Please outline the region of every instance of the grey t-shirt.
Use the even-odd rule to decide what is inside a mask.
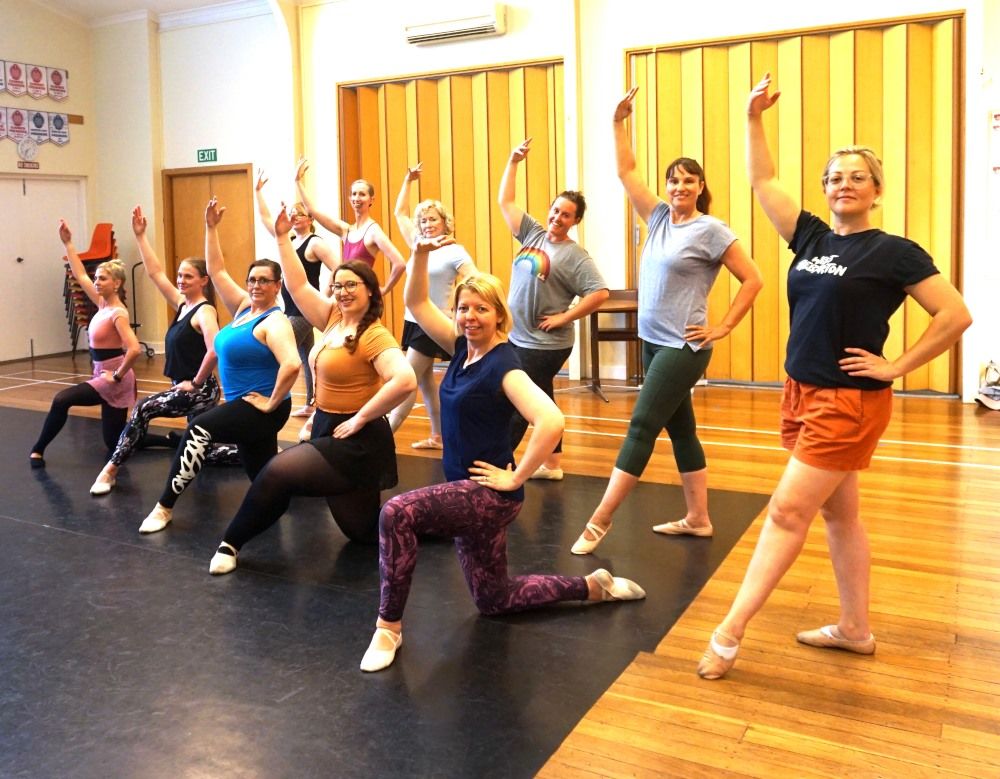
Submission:
[[[515,237],[523,245],[513,260],[508,303],[513,315],[514,324],[509,340],[519,347],[544,350],[572,348],[574,341],[574,330],[572,324],[547,332],[539,329],[538,324],[544,316],[561,313],[567,310],[574,299],[608,287],[594,261],[586,251],[572,240],[554,243],[547,239],[545,229],[528,214],[524,214],[519,230]]]
[[[684,341],[686,325],[704,325],[707,321],[707,296],[721,268],[721,258],[737,237],[726,224],[709,215],[703,215],[693,221],[677,225],[671,223],[669,206],[662,200],[653,210],[648,223],[648,233],[641,257],[638,296],[638,333],[641,339],[653,344],[681,348],[686,344],[696,351],[700,348],[696,343]]]
[[[462,266],[466,263],[472,263],[471,257],[463,246],[457,243],[448,245],[430,252],[428,256],[428,273],[429,299],[446,314],[450,314],[452,307],[451,292],[452,286]],[[404,310],[404,320],[412,322],[417,322],[408,309]],[[412,259],[407,262],[407,274],[412,274]]]

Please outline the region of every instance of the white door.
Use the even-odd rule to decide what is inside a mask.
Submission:
[[[74,242],[80,252],[86,251],[90,241],[90,226],[85,224],[84,186],[82,180],[21,177],[0,177],[0,212],[4,215],[5,229],[0,230],[0,264],[5,282],[13,294],[2,316],[2,334],[0,338],[0,361],[25,358],[69,351],[72,347],[64,297],[64,250],[58,236],[59,219],[64,218],[74,231]]]

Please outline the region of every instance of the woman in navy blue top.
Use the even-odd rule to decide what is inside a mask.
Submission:
[[[555,404],[524,373],[506,336],[512,320],[501,283],[493,276],[477,273],[462,280],[455,289],[453,322],[429,299],[428,252],[453,243],[451,236],[418,239],[413,245],[412,268],[406,284],[405,303],[422,329],[452,357],[440,389],[444,472],[449,481],[399,495],[383,505],[379,526],[381,593],[375,634],[361,664],[362,671],[377,671],[390,665],[401,642],[401,621],[417,557],[418,537],[423,534],[454,538],[462,568],[477,608],[486,615],[504,614],[569,600],[629,600],[643,598],[646,593],[633,582],[600,569],[583,578],[548,575],[508,576],[506,554],[506,528],[517,516],[523,500],[523,484],[552,451],[561,436],[565,420]],[[534,425],[523,460],[515,467],[508,431],[510,418],[517,411]]]
[[[197,416],[191,422],[178,448],[160,501],[138,529],[145,534],[162,530],[170,523],[174,504],[201,469],[209,448],[215,443],[236,443],[247,475],[252,481],[270,458],[277,454],[277,434],[288,420],[291,409],[291,390],[300,368],[293,330],[277,303],[281,288],[281,267],[273,260],[258,260],[250,264],[245,289],[233,280],[226,268],[217,229],[225,210],[213,197],[206,209],[206,258],[209,274],[220,297],[233,316],[233,320],[217,334],[215,344],[220,378],[226,403]]]
[[[728,614],[714,632],[697,670],[704,679],[719,679],[731,668],[748,624],[801,551],[814,516],[822,513],[840,600],[838,623],[797,633],[799,643],[872,655],[876,642],[869,625],[869,585],[871,560],[867,536],[860,520],[858,476],[867,466],[892,413],[892,382],[950,348],[972,321],[958,291],[936,271],[930,257],[916,243],[873,227],[870,217],[882,194],[884,170],[871,148],[856,146],[836,151],[826,165],[821,181],[832,218],[831,224],[805,211],[778,180],[765,135],[762,114],[774,104],[780,93],[769,94],[770,74],[765,75],[748,97],[747,158],[749,181],[766,215],[796,255],[789,268],[787,286],[791,321],[785,366],[787,374],[781,409],[782,444],[792,454],[773,496],[747,573]],[[888,319],[909,295],[931,316],[927,329],[892,361],[881,354],[889,330]]]

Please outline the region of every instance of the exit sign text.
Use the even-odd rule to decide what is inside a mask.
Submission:
[[[201,149],[197,150],[197,159],[198,163],[217,162],[217,149],[213,148],[208,149]]]

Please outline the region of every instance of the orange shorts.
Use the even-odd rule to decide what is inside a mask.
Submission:
[[[781,409],[781,438],[783,447],[789,450],[800,461],[817,468],[834,471],[853,471],[866,469],[891,417],[893,395],[891,388],[876,390],[862,390],[850,388],[826,388],[802,383],[787,377],[783,391]]]

